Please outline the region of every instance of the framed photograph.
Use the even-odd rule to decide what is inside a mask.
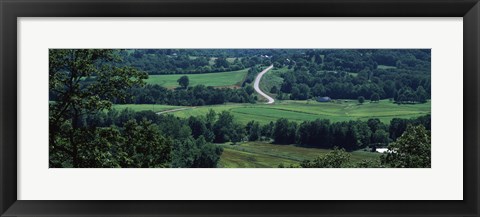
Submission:
[[[110,1],[66,0],[5,1],[0,2],[1,23],[0,122],[0,211],[2,216],[331,216],[478,216],[478,162],[480,11],[478,0],[354,1],[339,0],[283,1],[150,0],[138,2],[130,0]]]

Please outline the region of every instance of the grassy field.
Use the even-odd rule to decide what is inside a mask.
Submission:
[[[298,164],[304,160],[312,160],[317,157],[326,154],[332,150],[299,147],[292,145],[276,145],[265,142],[247,142],[238,145],[220,144],[224,149],[224,151],[221,157],[219,164],[220,167],[231,168],[263,168],[278,167],[278,165],[282,164],[286,166],[293,164],[293,165]],[[380,153],[375,153],[363,151],[356,151],[351,153],[351,158],[352,162],[358,162],[362,160],[378,160]]]
[[[287,118],[292,121],[302,122],[302,121],[319,119],[329,119],[333,122],[353,120],[367,120],[371,118],[378,118],[385,123],[389,123],[392,118],[411,118],[421,116],[430,113],[431,103],[419,104],[398,105],[393,103],[388,100],[383,100],[377,103],[373,103],[367,102],[361,105],[354,100],[342,101],[338,103],[328,102],[330,103],[322,103],[314,101],[296,101],[288,100],[286,101],[276,101],[274,105],[259,104],[232,104],[205,106],[198,107],[171,113],[179,117],[185,117],[203,115],[207,113],[210,109],[220,112],[226,110],[232,112],[237,120],[244,123],[254,120],[258,121],[263,124],[269,123],[271,121],[275,121],[280,118]]]
[[[395,69],[398,67],[394,66],[380,65],[378,65],[377,68],[380,69]]]
[[[223,87],[240,85],[244,79],[249,69],[244,69],[242,70],[226,72],[211,73],[197,74],[187,74],[188,78],[189,76],[190,86],[202,84],[206,86]],[[173,74],[171,75],[150,75],[146,82],[146,83],[151,84],[157,84],[169,88],[179,87],[177,80],[185,74]]]

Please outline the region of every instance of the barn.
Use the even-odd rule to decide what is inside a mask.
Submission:
[[[327,96],[325,97],[318,97],[317,100],[319,102],[330,102],[331,100],[331,98]]]

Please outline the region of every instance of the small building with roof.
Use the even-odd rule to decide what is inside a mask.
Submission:
[[[317,97],[317,101],[320,102],[330,102],[331,100],[331,98],[327,96],[323,97]]]

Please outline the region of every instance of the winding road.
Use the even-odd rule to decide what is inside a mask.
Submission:
[[[273,65],[271,65],[258,74],[256,78],[255,77],[254,86],[255,91],[267,99],[269,101],[265,104],[270,104],[274,103],[274,99],[273,98],[269,96],[260,89],[259,86],[260,81],[263,75],[271,69],[273,68]]]

